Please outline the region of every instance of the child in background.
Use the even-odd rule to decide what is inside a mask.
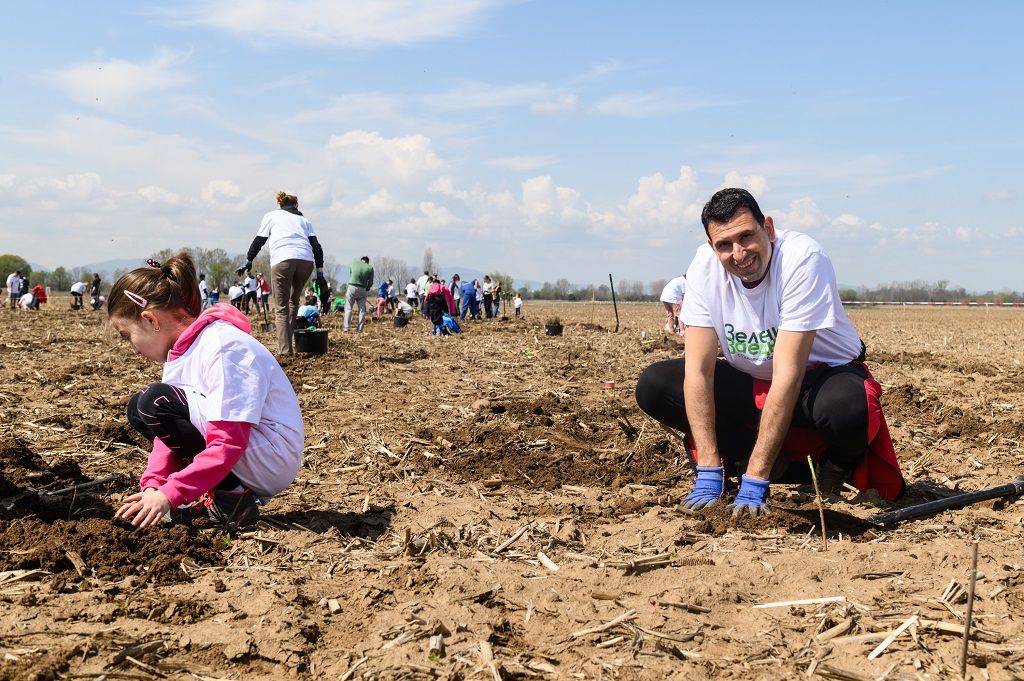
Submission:
[[[514,314],[515,318],[521,318],[521,309],[523,304],[523,300],[518,292],[517,292],[513,301],[514,307]]]
[[[318,309],[315,305],[304,304],[298,308],[295,323],[295,329],[315,329],[320,327],[320,318]]]
[[[451,295],[443,285],[436,281],[431,283],[426,296],[423,309],[425,310],[433,325],[433,335],[448,335],[448,330],[444,324],[444,314],[451,314],[448,299]]]
[[[115,515],[143,528],[164,520],[188,524],[201,517],[232,528],[256,523],[260,506],[292,483],[303,460],[304,434],[301,411],[293,388],[274,356],[251,336],[249,319],[234,307],[219,304],[201,313],[198,283],[191,257],[181,252],[162,265],[155,260],[122,276],[113,286],[107,306],[110,324],[142,357],[163,365],[162,381],[148,386],[129,400],[127,414],[130,424],[154,444],[140,482],[141,491],[128,496]]]

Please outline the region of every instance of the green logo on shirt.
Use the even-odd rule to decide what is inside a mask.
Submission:
[[[737,332],[732,324],[726,323],[724,328],[726,342],[730,353],[736,355],[745,355],[752,358],[763,358],[772,357],[778,332],[776,327],[761,331]]]

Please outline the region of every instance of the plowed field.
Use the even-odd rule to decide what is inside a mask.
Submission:
[[[434,339],[418,321],[400,330],[387,320],[369,324],[367,333],[343,335],[332,317],[329,354],[283,362],[304,410],[307,460],[295,484],[269,504],[257,529],[228,538],[214,529],[156,528],[140,531],[110,518],[121,496],[134,488],[148,452],[123,417],[129,395],[161,374],[112,335],[101,312],[72,312],[60,298],[40,313],[0,313],[0,679],[115,678],[234,679],[488,679],[833,678],[958,678],[972,539],[979,539],[979,568],[968,669],[972,678],[1024,678],[1024,501],[992,501],[884,530],[863,521],[891,505],[853,491],[827,505],[828,547],[823,552],[818,513],[808,490],[776,485],[770,517],[736,523],[722,510],[686,515],[675,508],[692,483],[680,444],[637,409],[631,391],[647,364],[682,354],[682,338],[664,336],[659,305],[621,305],[619,331],[610,305],[527,303],[524,320],[469,323],[461,336]],[[885,389],[885,411],[911,488],[897,507],[1005,483],[1024,472],[1024,356],[1017,341],[1024,333],[1024,310],[901,309],[853,310],[850,316],[868,344],[868,363]],[[565,335],[547,338],[542,321],[560,314]],[[46,493],[114,474],[115,480],[57,495]],[[867,658],[892,631],[910,622],[875,658]],[[760,604],[805,599],[818,602],[764,608]],[[255,332],[273,348],[273,333]]]

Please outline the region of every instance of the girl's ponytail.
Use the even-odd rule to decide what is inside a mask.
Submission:
[[[173,256],[164,263],[151,259],[147,261],[147,266],[134,269],[117,280],[111,289],[107,303],[108,316],[129,319],[139,318],[143,309],[181,309],[192,317],[198,316],[202,308],[194,262],[187,252],[183,251]]]

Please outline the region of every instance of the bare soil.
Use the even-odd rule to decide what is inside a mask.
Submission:
[[[283,361],[302,404],[307,430],[306,462],[295,484],[271,503],[257,529],[229,538],[214,529],[158,528],[141,531],[111,518],[120,497],[134,489],[148,450],[123,417],[129,395],[161,375],[109,332],[102,313],[71,312],[60,298],[39,314],[0,312],[0,561],[0,679],[116,678],[257,679],[797,678],[958,678],[971,540],[981,542],[968,675],[996,679],[1024,678],[1023,501],[992,501],[884,530],[865,521],[873,513],[1007,482],[1023,472],[1024,372],[1015,340],[1024,329],[1024,310],[856,309],[850,314],[868,344],[868,362],[885,389],[885,410],[911,488],[894,507],[868,492],[826,501],[827,550],[822,550],[818,512],[809,489],[775,485],[769,517],[735,520],[724,507],[686,514],[675,508],[692,483],[680,445],[636,408],[631,391],[643,367],[682,353],[682,339],[663,335],[658,305],[621,305],[619,331],[610,305],[528,303],[526,320],[469,323],[461,336],[433,339],[419,322],[398,330],[387,320],[369,325],[366,335],[343,335],[332,317],[329,354]],[[46,493],[112,474],[119,479],[66,496]],[[546,337],[542,321],[554,313],[563,319],[564,336]],[[915,618],[874,660],[867,657],[891,631]],[[759,609],[755,605],[803,598],[824,601]]]

